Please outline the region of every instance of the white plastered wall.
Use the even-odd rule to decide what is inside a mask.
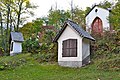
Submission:
[[[106,30],[110,30],[110,26],[108,18],[109,18],[109,11],[105,9],[101,8],[100,8],[96,6],[86,17],[85,20],[86,18],[86,31],[89,32],[89,29],[91,34],[91,27],[92,23],[96,17],[99,17],[102,21],[103,25],[103,29]],[[99,11],[95,12],[96,8],[98,10]]]
[[[84,38],[83,40],[82,47],[82,53],[83,51],[82,55],[82,59],[84,59],[88,56],[90,55],[90,42],[89,44],[90,41],[89,40]]]
[[[11,43],[13,42],[13,50],[9,52],[11,53],[9,54],[20,53],[22,52],[22,43],[13,41]]]
[[[73,27],[67,26],[63,33],[61,35],[58,40],[58,61],[82,61],[82,37],[80,37],[78,33],[73,29],[71,28]],[[62,57],[62,44],[64,40],[68,40],[66,39],[77,39],[77,57]]]

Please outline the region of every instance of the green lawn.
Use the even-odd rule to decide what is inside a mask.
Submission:
[[[0,80],[99,80],[97,79],[104,80],[120,80],[120,72],[118,71],[107,71],[97,70],[95,64],[91,64],[86,66],[87,67],[77,68],[67,68],[58,66],[57,63],[52,64],[46,63],[42,64],[32,61],[33,62],[26,63],[26,65],[21,66],[14,68],[16,69],[6,70],[0,71]]]

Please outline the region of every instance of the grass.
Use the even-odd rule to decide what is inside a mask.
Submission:
[[[26,64],[21,66],[18,66],[14,69],[9,69],[0,71],[0,80],[99,80],[97,79],[104,80],[119,80],[120,78],[120,71],[110,71],[98,70],[96,65],[97,64],[93,63],[81,68],[73,68],[63,67],[59,66],[56,62],[52,63],[47,63],[49,62],[43,63],[39,63],[34,60],[29,56],[26,58],[30,57],[29,58]],[[7,61],[9,59],[11,59],[11,57],[7,57]],[[22,59],[21,55],[20,56]],[[13,57],[12,58],[13,60]]]

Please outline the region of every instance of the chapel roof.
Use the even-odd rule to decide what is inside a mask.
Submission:
[[[102,8],[97,5],[94,5],[90,10],[85,16],[85,17],[96,7]],[[107,9],[107,8],[104,10],[110,11],[112,11]],[[103,7],[102,9],[104,9]]]
[[[10,37],[12,41],[23,42],[24,41],[23,36],[21,32],[11,32],[10,35]]]
[[[84,38],[85,38],[95,41],[95,39],[87,32],[83,29],[82,28],[81,26],[80,26],[76,23],[71,20],[67,20],[67,22],[66,20],[63,26],[59,32],[56,36],[53,41],[56,42],[59,38],[67,26],[67,25],[71,25],[69,26],[72,27],[78,34]]]

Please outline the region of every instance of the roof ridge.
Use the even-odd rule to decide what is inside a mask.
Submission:
[[[92,39],[90,40],[95,40],[90,34],[83,29],[80,25],[73,21],[70,22],[73,24],[68,23],[79,33],[79,35],[84,37],[87,38]]]
[[[63,26],[59,32],[56,36],[53,41],[56,42],[59,38],[67,26],[68,25],[64,25],[67,24],[68,24],[76,31],[77,31],[78,34],[82,37],[95,41],[95,39],[87,32],[80,26],[78,26],[80,25],[75,22],[71,20],[68,20],[66,21],[65,22]]]
[[[108,11],[110,11],[106,8],[103,8],[96,4],[94,6],[90,7],[91,9],[87,12],[89,13],[85,14],[85,17],[96,7],[104,9]]]
[[[79,24],[70,19],[66,20],[69,21],[73,23],[78,25]]]

